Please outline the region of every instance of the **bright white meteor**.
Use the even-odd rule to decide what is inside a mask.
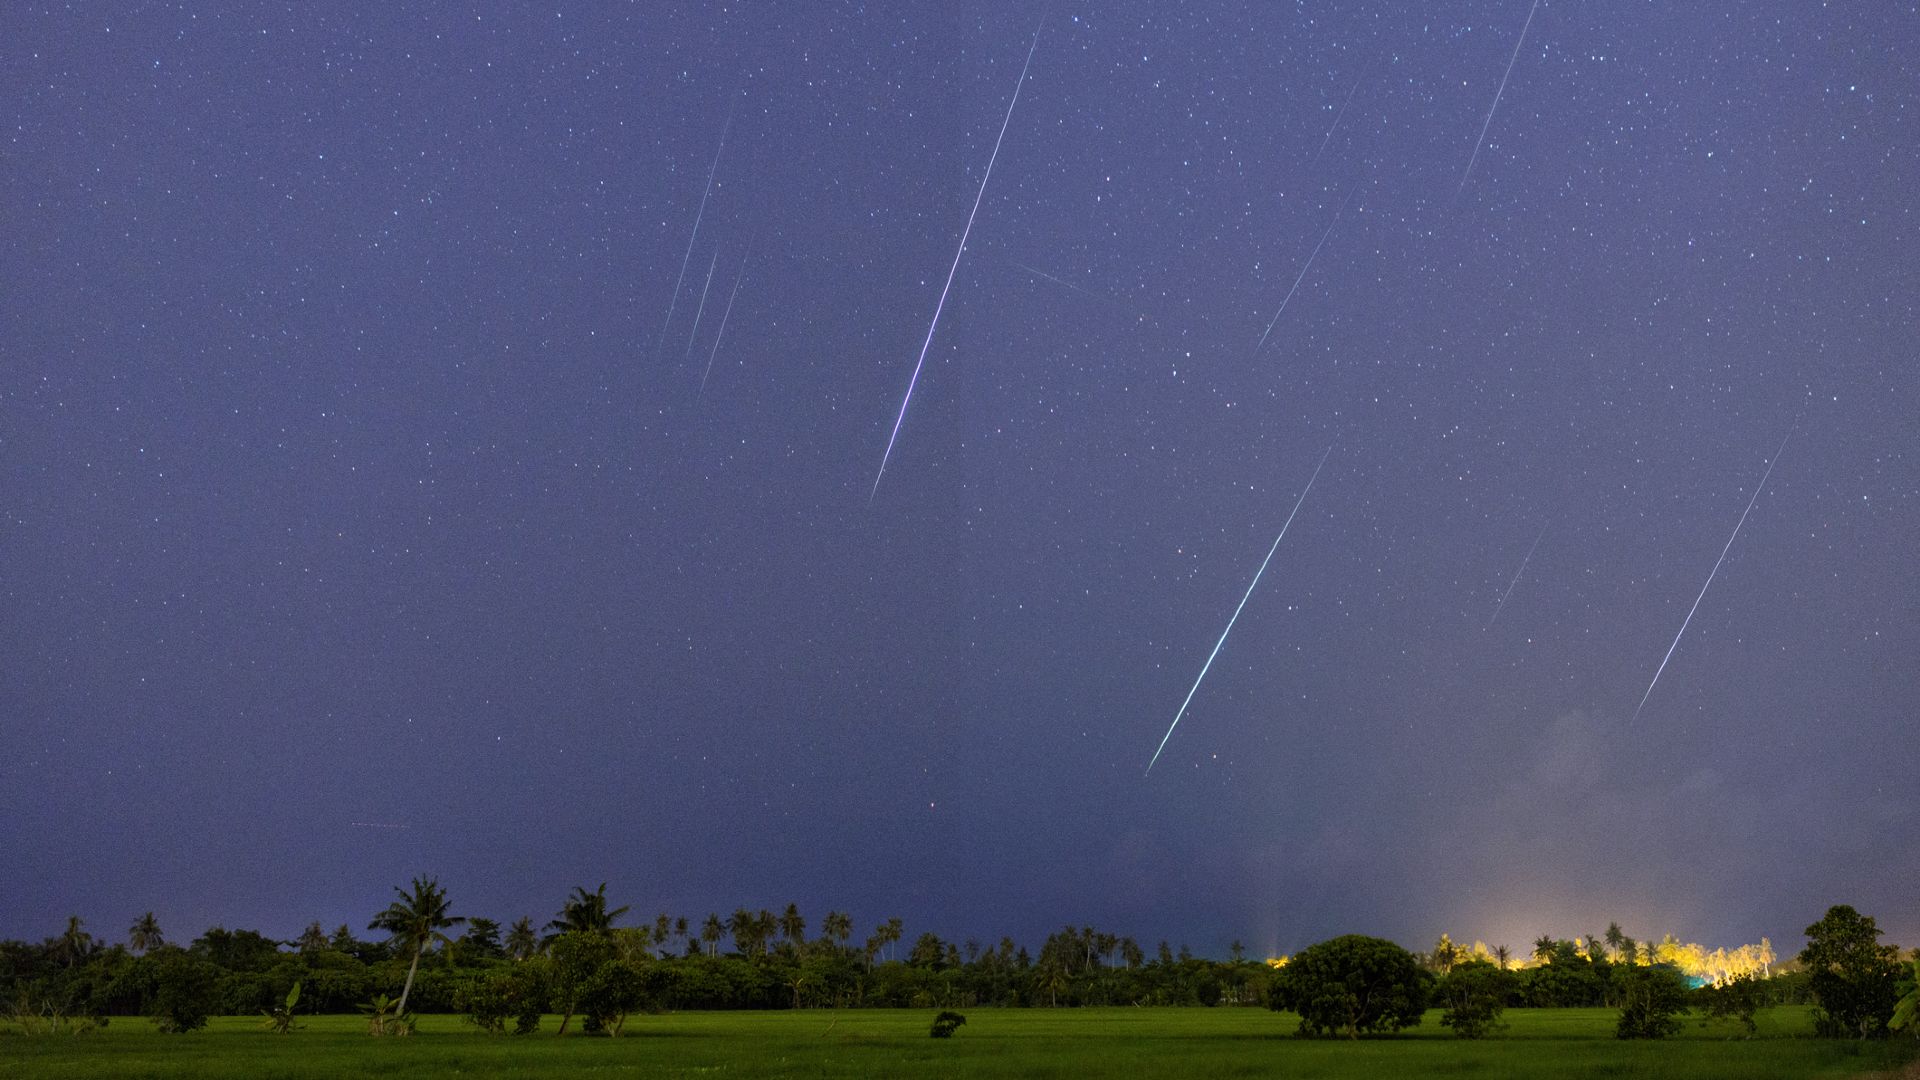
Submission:
[[[965,227],[914,368],[871,491],[869,501],[873,501],[889,460],[930,346],[980,205],[1031,63],[1044,23],[1044,16],[1037,27],[1028,53],[1007,110]]]
[[[1791,434],[1791,429],[1768,464],[1762,478],[1728,540],[1688,613],[1634,713],[1631,723],[1636,721],[1659,679],[1705,594],[1762,491],[1765,487],[1772,469],[1783,451]]]
[[[1220,637],[1213,648],[1194,683],[1148,765],[1146,772],[1150,772],[1184,714],[1257,584],[1331,452],[1331,444],[1323,455],[1259,568]]]
[[[1350,191],[1327,228],[1306,261],[1275,314],[1267,326],[1254,350],[1255,356],[1259,352],[1294,294],[1307,274],[1318,252],[1330,236],[1351,197]]]
[[[1539,4],[1539,0],[1534,0],[1513,51],[1510,60],[1489,110],[1483,121],[1483,126],[1456,191],[1456,199],[1464,188],[1472,169],[1504,90],[1524,40],[1532,18]]]

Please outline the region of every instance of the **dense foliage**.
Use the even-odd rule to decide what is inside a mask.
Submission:
[[[1873,919],[1846,905],[1831,907],[1823,918],[1806,929],[1808,943],[1798,957],[1809,973],[1810,988],[1818,1004],[1816,1032],[1824,1037],[1849,1038],[1885,1037],[1899,997],[1898,982],[1904,973],[1897,947],[1878,943],[1880,932]]]
[[[1626,966],[1616,976],[1621,995],[1621,1010],[1616,1029],[1617,1037],[1624,1039],[1658,1039],[1677,1033],[1683,1024],[1679,1016],[1688,1011],[1688,985],[1685,978],[1678,970],[1666,965]]]
[[[1514,974],[1486,961],[1474,960],[1452,966],[1435,989],[1434,1002],[1442,1007],[1441,1025],[1451,1028],[1457,1036],[1464,1038],[1481,1038],[1496,1029],[1507,1002],[1515,993],[1517,980]]]
[[[1352,1039],[1361,1034],[1392,1032],[1419,1023],[1426,1007],[1433,977],[1409,951],[1389,941],[1363,935],[1346,935],[1308,947],[1292,958],[1273,987],[1269,1005],[1299,1014],[1300,1035],[1340,1034]]]
[[[149,1016],[163,1032],[193,1032],[214,1015],[260,1015],[273,1030],[295,1030],[294,1015],[362,1013],[370,1033],[407,1034],[417,1013],[459,1013],[488,1034],[530,1034],[548,1013],[559,1015],[558,1031],[618,1035],[635,1013],[681,1010],[879,1007],[948,1010],[971,1006],[1262,1005],[1299,1012],[1302,1034],[1383,1034],[1416,1023],[1429,1002],[1443,1009],[1441,1023],[1467,1039],[1497,1031],[1505,1008],[1603,1005],[1620,1009],[1619,1034],[1629,1038],[1670,1034],[1685,1008],[1753,1032],[1757,1009],[1818,999],[1823,1033],[1883,1034],[1907,985],[1871,920],[1840,907],[1810,929],[1804,972],[1729,976],[1695,990],[1663,956],[1686,957],[1678,943],[1640,946],[1611,926],[1605,938],[1538,939],[1524,968],[1505,949],[1457,948],[1445,937],[1428,953],[1414,954],[1381,939],[1350,935],[1311,946],[1289,960],[1250,962],[1237,942],[1228,961],[1202,959],[1162,941],[1150,954],[1133,940],[1088,926],[1062,928],[1031,953],[1007,937],[991,946],[924,933],[909,939],[901,919],[887,919],[856,945],[849,916],[829,911],[814,936],[794,904],[780,913],[742,909],[696,922],[664,915],[635,926],[617,926],[630,909],[610,906],[604,889],[576,888],[544,928],[530,915],[511,922],[457,915],[437,882],[420,877],[371,923],[387,940],[362,941],[345,924],[328,933],[317,922],[289,942],[215,926],[183,946],[169,943],[151,912],[133,922],[124,945],[102,943],[73,917],[61,934],[36,944],[0,940],[0,1005],[23,1032],[82,1031],[112,1016]]]

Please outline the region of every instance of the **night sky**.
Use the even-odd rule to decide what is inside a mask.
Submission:
[[[0,936],[41,939],[75,912],[112,939],[146,909],[179,941],[217,922],[291,937],[311,920],[362,927],[414,873],[439,876],[458,914],[547,919],[580,883],[647,916],[797,905],[956,938],[1038,940],[1069,921],[1220,956],[1233,938],[1264,954],[1347,932],[1511,944],[1604,930],[1791,950],[1830,903],[1853,903],[1902,944],[1920,944],[1920,573],[1920,15],[1911,4],[1467,3],[7,5],[0,17],[0,494]],[[1314,483],[1152,772],[1145,768],[1310,477]],[[878,490],[874,481],[977,195],[977,211]]]

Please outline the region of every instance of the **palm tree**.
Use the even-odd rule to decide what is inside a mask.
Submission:
[[[790,903],[780,917],[780,929],[783,938],[796,950],[804,943],[805,920],[799,912],[796,904]]]
[[[710,913],[703,922],[700,934],[701,941],[706,945],[707,953],[710,957],[717,954],[717,946],[725,932],[725,927],[718,913]]]
[[[1498,966],[1502,970],[1507,970],[1511,956],[1510,949],[1503,944],[1498,946],[1493,950]]]
[[[535,955],[539,948],[538,939],[531,925],[531,916],[524,916],[514,922],[505,940],[504,948],[508,956],[517,961],[524,961]]]
[[[844,945],[852,933],[852,921],[849,914],[830,910],[822,920],[822,936],[838,945]]]
[[[444,944],[451,944],[451,939],[441,931],[468,921],[463,917],[451,916],[448,912],[447,893],[432,877],[416,876],[411,894],[396,885],[395,891],[399,898],[369,924],[368,929],[386,930],[402,948],[411,950],[413,954],[402,994],[395,1009],[396,1015],[404,1015],[406,1002],[423,952],[436,940]]]
[[[743,907],[737,909],[727,920],[727,930],[732,935],[736,951],[745,956],[753,955],[756,951],[755,942],[758,921],[752,912]]]
[[[608,911],[605,893],[606,883],[602,882],[596,891],[590,893],[581,886],[576,886],[558,916],[544,928],[555,932],[547,940],[566,932],[604,933],[611,930],[613,921],[629,911],[629,905]]]
[[[149,911],[133,923],[129,930],[129,946],[136,953],[145,953],[163,946],[164,942],[162,931],[158,925],[153,912]]]
[[[310,953],[325,950],[329,947],[329,940],[319,921],[315,919],[295,941],[296,948],[303,953]]]
[[[891,917],[880,927],[880,936],[882,943],[887,946],[888,961],[892,960],[892,945],[900,941],[903,935],[903,920],[899,917]]]
[[[69,917],[68,924],[61,936],[53,941],[50,951],[56,957],[64,960],[66,966],[71,967],[85,959],[94,947],[93,937],[83,929],[83,921],[77,914]]]

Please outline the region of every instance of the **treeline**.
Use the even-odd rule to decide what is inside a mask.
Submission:
[[[738,1009],[1274,1005],[1289,961],[1249,959],[1237,941],[1228,960],[1203,959],[1163,941],[1147,950],[1132,938],[1087,926],[1061,928],[1032,951],[1010,939],[952,941],[928,931],[908,940],[902,919],[886,919],[857,941],[848,914],[828,911],[814,928],[794,904],[779,912],[742,909],[697,920],[663,914],[628,926],[629,907],[610,907],[604,889],[575,888],[552,920],[538,926],[530,915],[509,923],[452,914],[446,892],[433,879],[419,878],[368,924],[371,939],[342,924],[329,932],[317,922],[289,942],[244,929],[211,928],[183,946],[170,942],[150,912],[132,924],[124,942],[107,943],[72,917],[63,933],[40,942],[0,941],[0,1004],[15,1022],[48,1031],[116,1016],[153,1016],[168,1030],[192,1030],[212,1015],[367,1013],[372,1031],[410,1030],[412,1013],[463,1013],[485,1030],[527,1032],[557,1013],[563,1033],[577,1016],[589,1031],[617,1032],[629,1014],[643,1011]],[[1408,953],[1442,999],[1450,986],[1480,985],[1490,1007],[1621,1006],[1643,982],[1635,970],[1656,967],[1680,975],[1675,942],[1640,948],[1612,926],[1606,936],[1567,940],[1542,937],[1524,959],[1482,946],[1457,947],[1445,936],[1427,953]],[[1810,972],[1796,971],[1761,979],[1743,969],[1736,981],[1750,1008],[1818,998]],[[1740,955],[1775,962],[1765,943]]]
[[[1841,904],[1806,929],[1807,944],[1795,958],[1796,972],[1764,979],[1751,972],[1727,973],[1728,957],[1722,953],[1717,981],[1686,975],[1678,965],[1660,960],[1660,948],[1642,950],[1612,926],[1606,938],[1562,941],[1544,937],[1535,942],[1533,966],[1514,971],[1500,953],[1490,959],[1453,946],[1445,936],[1431,953],[1415,955],[1386,940],[1351,934],[1313,945],[1282,964],[1272,988],[1269,1007],[1297,1013],[1301,1035],[1389,1034],[1421,1023],[1429,1006],[1442,1009],[1440,1023],[1464,1038],[1481,1038],[1498,1031],[1503,1010],[1516,1006],[1600,1006],[1619,1009],[1615,1032],[1622,1039],[1660,1039],[1677,1032],[1690,1012],[1738,1024],[1749,1037],[1757,1032],[1756,1014],[1782,1002],[1812,1002],[1815,1035],[1834,1038],[1872,1038],[1915,1027],[1920,1007],[1920,952],[1903,962],[1897,947],[1880,943],[1875,920]],[[1764,943],[1750,958],[1771,965],[1771,948]]]
[[[299,1013],[351,1013],[388,994],[398,1012],[468,1013],[493,1028],[505,1014],[571,1013],[569,1005],[609,996],[627,1012],[646,1010],[910,1007],[1264,1004],[1273,969],[1235,949],[1232,960],[1214,961],[1159,941],[1149,952],[1133,939],[1089,926],[1061,928],[1033,952],[1005,936],[996,942],[946,940],[929,931],[908,940],[902,919],[888,918],[857,942],[849,915],[829,911],[814,930],[793,904],[780,913],[743,909],[697,921],[663,914],[643,925],[619,925],[629,909],[609,908],[604,889],[576,888],[554,919],[538,927],[530,916],[510,923],[448,915],[445,891],[423,878],[369,925],[387,935],[369,941],[344,924],[329,931],[316,922],[290,942],[250,930],[213,927],[182,947],[169,941],[150,913],[135,922],[123,944],[102,942],[75,916],[62,934],[39,943],[0,941],[0,994],[18,1020],[23,1011],[74,1017],[153,1015],[172,984],[195,987],[207,1015],[250,1015],[273,1010],[297,982]]]

